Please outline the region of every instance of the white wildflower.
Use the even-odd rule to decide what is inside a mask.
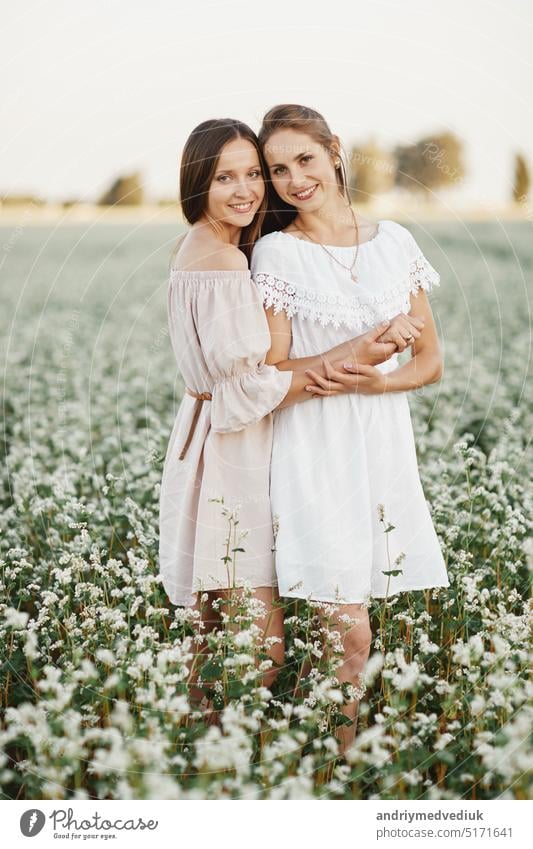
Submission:
[[[24,611],[19,611],[12,607],[9,607],[4,610],[3,615],[6,625],[16,630],[20,630],[26,627],[30,615]]]

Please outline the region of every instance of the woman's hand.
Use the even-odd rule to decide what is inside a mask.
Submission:
[[[365,394],[380,394],[385,391],[386,377],[380,370],[369,364],[336,362],[332,363],[324,359],[325,378],[312,369],[306,369],[305,372],[314,383],[306,386],[306,390],[312,395],[326,396],[356,393]]]
[[[389,321],[383,322],[361,335],[330,351],[329,355],[335,359],[339,359],[343,356],[358,363],[377,365],[388,360],[393,354],[403,351],[419,337],[424,325],[423,318],[400,313]]]
[[[405,350],[405,348],[414,343],[415,339],[419,338],[424,327],[424,319],[421,317],[412,316],[408,314],[400,313],[391,320],[389,328],[377,338],[377,343],[389,342],[395,342],[398,352]]]
[[[365,333],[329,351],[327,355],[321,355],[324,377],[312,369],[306,369],[304,373],[316,382],[305,389],[311,394],[322,395],[335,395],[356,392],[364,394],[376,394],[384,391],[385,379],[383,375],[375,366],[388,360],[393,354],[403,351],[420,337],[425,322],[423,317],[400,313],[389,321],[383,322]],[[339,360],[342,355],[345,359]]]
[[[385,320],[365,333],[332,349],[328,353],[332,361],[340,361],[343,356],[348,360],[372,365],[376,365],[386,361],[398,351],[395,340],[384,339],[384,334],[389,332],[392,322]]]

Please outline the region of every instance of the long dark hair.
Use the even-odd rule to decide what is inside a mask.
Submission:
[[[264,116],[258,137],[262,153],[267,142],[273,133],[282,129],[291,129],[303,131],[324,147],[328,152],[333,153],[332,145],[335,140],[332,132],[324,117],[314,109],[296,104],[283,104],[272,107]],[[293,221],[297,214],[297,209],[280,198],[275,191],[268,175],[268,171],[265,171],[267,188],[268,206],[262,229],[262,234],[284,229]],[[338,189],[349,204],[350,201],[345,163],[341,154],[341,167],[335,170]]]
[[[209,191],[223,147],[230,141],[240,138],[247,140],[253,145],[257,152],[262,173],[266,178],[266,168],[257,137],[249,126],[235,119],[209,119],[198,125],[190,134],[185,144],[182,156],[180,170],[180,203],[183,214],[189,224],[194,224],[206,214]],[[267,201],[265,197],[251,224],[242,228],[239,246],[250,260],[253,245],[261,233],[263,221],[266,213]],[[181,238],[174,249],[174,255],[182,240]]]

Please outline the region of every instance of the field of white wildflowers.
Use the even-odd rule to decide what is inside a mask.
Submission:
[[[1,665],[0,792],[7,799],[219,799],[522,799],[531,797],[531,718],[529,576],[531,565],[531,455],[528,451],[533,426],[528,368],[531,351],[526,280],[532,276],[533,252],[530,223],[486,224],[437,223],[412,231],[443,278],[431,299],[445,354],[445,374],[441,382],[410,395],[421,476],[449,570],[451,587],[372,601],[370,609],[374,635],[355,743],[344,760],[338,759],[334,731],[343,697],[334,677],[334,660],[326,661],[314,608],[301,600],[286,603],[286,663],[271,691],[256,685],[257,637],[250,623],[254,603],[243,601],[238,628],[223,628],[205,640],[201,677],[220,710],[220,725],[209,724],[190,706],[188,685],[195,648],[190,617],[169,603],[157,577],[158,494],[164,452],[183,389],[170,346],[166,321],[166,267],[176,228],[172,226],[85,225],[1,228],[3,376],[1,579],[0,616]],[[312,659],[312,673],[302,676],[306,658]]]

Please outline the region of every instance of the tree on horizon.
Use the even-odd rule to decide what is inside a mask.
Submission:
[[[524,156],[518,152],[514,158],[514,176],[512,194],[512,198],[515,203],[526,202],[528,198],[530,183],[530,176],[528,166]]]
[[[439,188],[451,186],[462,181],[465,174],[463,143],[452,131],[426,136],[414,144],[396,147],[393,152],[397,162],[396,179],[396,185],[422,194],[428,199]]]
[[[98,205],[142,205],[144,201],[144,193],[140,171],[131,173],[133,174],[120,176],[116,178],[109,189],[102,195],[98,201]]]
[[[386,192],[394,186],[397,164],[393,155],[378,145],[374,139],[370,139],[367,143],[359,146],[352,146],[350,153],[350,160],[349,191],[352,202],[360,204],[367,203],[377,196]]]

